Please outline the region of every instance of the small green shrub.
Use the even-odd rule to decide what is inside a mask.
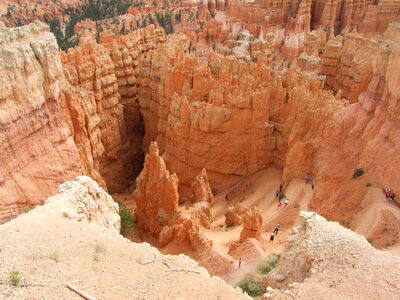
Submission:
[[[268,256],[264,262],[259,265],[255,271],[246,274],[242,279],[237,286],[239,287],[250,296],[254,298],[263,295],[265,291],[262,286],[262,282],[263,276],[272,271],[276,266],[279,260],[280,256],[276,254],[271,254],[273,255]]]
[[[219,227],[215,229],[218,231],[224,231],[224,232],[233,230],[238,226],[233,226],[229,227]]]
[[[261,274],[256,271],[256,272],[247,273],[239,283],[238,286],[239,287],[250,296],[254,298],[263,295],[265,292],[263,288],[262,287],[262,278]]]
[[[372,185],[372,183],[368,182],[366,183],[366,187],[371,187]]]
[[[40,252],[34,251],[36,252],[31,253],[28,258],[35,261],[40,259],[44,257],[43,256]]]
[[[135,230],[136,223],[135,225],[136,220],[134,216],[132,216],[131,212],[121,203],[123,202],[118,202],[119,208],[119,214],[121,218],[121,224],[120,235],[121,233],[124,237],[125,236],[129,233]]]
[[[362,168],[359,168],[355,169],[355,170],[352,176],[353,179],[357,178],[363,175],[364,174],[364,170]]]
[[[19,284],[20,280],[19,276],[19,272],[17,271],[13,271],[9,273],[9,279],[8,277],[10,284],[11,282],[14,286],[15,285]]]
[[[285,197],[285,196],[284,192],[280,192],[278,196],[278,199],[281,200]]]
[[[271,254],[266,260],[257,267],[257,270],[260,274],[265,275],[272,271],[276,266],[280,258],[280,255],[278,254]]]
[[[69,218],[69,214],[67,212],[63,212],[62,216],[63,214],[63,217],[68,218]]]
[[[55,261],[55,262],[59,262],[60,260],[59,253],[56,251],[52,252],[49,256],[49,258]]]
[[[95,252],[98,253],[106,253],[106,249],[104,245],[100,244],[96,244],[95,248]]]
[[[28,206],[26,206],[21,209],[22,211],[22,212],[26,213],[30,211],[30,207]]]

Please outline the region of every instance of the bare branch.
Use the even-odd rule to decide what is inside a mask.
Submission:
[[[167,270],[167,271],[171,273],[173,272],[177,272],[181,271],[186,272],[190,272],[200,274],[200,271],[188,269],[179,268],[175,268]]]
[[[154,257],[153,259],[142,263],[143,262],[138,262],[143,265],[144,265],[155,262],[155,260],[156,262],[158,258],[157,257],[155,253],[153,253]]]
[[[67,287],[74,292],[79,295],[83,298],[87,300],[97,300],[97,299],[89,295],[75,287],[69,284],[66,284]]]

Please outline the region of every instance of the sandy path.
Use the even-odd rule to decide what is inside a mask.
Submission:
[[[396,203],[389,204],[383,194],[381,188],[371,188],[364,198],[362,202],[363,209],[353,220],[351,229],[356,232],[363,235],[368,238],[368,240],[372,241],[380,239],[382,242],[377,241],[374,245],[378,244],[381,247],[397,239],[396,243],[392,246],[387,247],[387,246],[382,249],[390,252],[394,254],[400,255],[400,244],[398,241],[399,236],[398,229],[400,222],[400,209]],[[397,238],[392,236],[396,236],[396,230],[397,232]]]
[[[300,210],[307,210],[313,194],[310,184],[305,184],[304,180],[296,179],[290,182],[286,189],[285,193],[289,200],[289,206],[278,208],[275,194],[281,183],[281,171],[277,168],[268,168],[242,180],[233,188],[227,190],[217,195],[215,195],[211,210],[213,216],[212,229],[204,231],[205,235],[214,242],[214,247],[218,250],[224,253],[228,253],[230,243],[238,241],[242,227],[240,226],[226,229],[222,228],[225,221],[224,215],[228,207],[240,202],[247,207],[255,206],[259,209],[263,217],[262,233],[261,235],[263,239],[261,243],[264,249],[267,254],[280,253],[292,227],[297,225],[298,215]],[[262,261],[245,262],[243,260],[241,268],[223,277],[230,285],[236,285],[245,273],[253,270]],[[274,242],[272,243],[267,242],[271,232],[277,223],[281,224],[281,229]],[[228,200],[225,200],[225,194],[228,194]]]

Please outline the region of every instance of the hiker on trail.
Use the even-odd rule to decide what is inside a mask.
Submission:
[[[278,232],[280,228],[280,224],[277,224],[273,232],[273,234],[278,234]]]
[[[385,193],[385,194],[387,201],[390,201],[391,197],[393,193],[391,189],[389,188],[388,188]]]
[[[278,203],[278,207],[279,209],[282,205],[282,201],[280,199]]]
[[[281,193],[283,189],[283,183],[281,183],[279,189],[279,193]]]
[[[275,235],[274,232],[272,232],[270,238],[270,242],[273,242],[274,240]]]
[[[310,175],[307,175],[306,177],[306,181],[305,181],[307,185],[309,183],[310,179]]]
[[[315,181],[316,180],[312,180],[311,186],[314,191]]]
[[[228,196],[229,195],[225,194],[225,200],[228,200]]]
[[[238,269],[239,269],[241,265],[242,259],[240,257],[238,265]]]
[[[285,207],[287,207],[289,201],[288,198],[287,199],[285,195],[285,201],[284,199]]]
[[[279,197],[279,193],[280,193],[278,189],[276,192],[275,198],[278,198]]]
[[[395,194],[392,192],[391,196],[389,198],[389,203],[395,200]]]

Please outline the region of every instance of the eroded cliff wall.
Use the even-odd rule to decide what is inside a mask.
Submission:
[[[65,99],[62,91],[65,85],[62,66],[56,41],[53,34],[48,31],[48,27],[41,23],[35,23],[28,26],[10,29],[3,27],[0,22],[0,222],[16,215],[20,212],[20,208],[32,204],[39,204],[54,191],[61,182],[70,179],[83,172],[80,162],[78,151],[68,127],[64,121],[61,106],[61,102]]]
[[[154,48],[165,40],[165,35],[161,29],[157,29],[152,25],[145,29],[136,31],[129,35],[116,37],[109,32],[102,32],[101,37],[101,44],[97,44],[93,38],[83,39],[80,45],[61,55],[66,78],[74,90],[67,92],[67,112],[72,120],[72,129],[76,140],[81,140],[79,149],[82,157],[92,157],[91,161],[88,165],[88,169],[96,169],[103,179],[110,193],[123,191],[141,170],[143,161],[143,154],[141,145],[143,137],[143,127],[137,99],[137,84],[136,79],[139,61],[149,50]],[[86,118],[79,118],[76,111],[86,114]],[[73,95],[76,90],[80,91],[81,95],[75,99]],[[88,112],[89,105],[93,113]]]
[[[181,196],[186,196],[189,185],[202,168],[206,168],[212,188],[218,191],[230,185],[239,176],[251,174],[271,164],[284,167],[287,153],[290,148],[296,147],[298,156],[302,153],[292,170],[291,176],[299,175],[312,165],[315,149],[306,138],[319,134],[324,123],[336,106],[346,105],[346,101],[340,101],[322,90],[322,84],[318,76],[300,72],[295,69],[284,73],[274,72],[263,60],[256,64],[210,53],[206,61],[201,61],[168,43],[163,49],[148,56],[148,63],[142,65],[139,79],[141,86],[139,101],[146,125],[145,148],[151,140],[157,139],[161,152],[170,170],[179,176]]]

